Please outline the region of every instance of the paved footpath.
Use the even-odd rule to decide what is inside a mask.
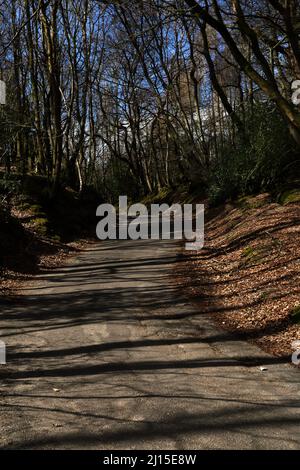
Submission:
[[[179,248],[174,242],[152,241],[117,241],[94,244],[63,267],[38,276],[28,284],[17,301],[2,301],[0,315],[0,334],[8,349],[7,371],[0,365],[0,448],[44,449],[300,449],[300,396],[299,371],[245,342],[240,341],[217,329],[211,319],[182,297],[172,280],[172,271]],[[263,373],[259,366],[264,366],[268,369]]]

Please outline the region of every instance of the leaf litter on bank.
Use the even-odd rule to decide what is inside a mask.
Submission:
[[[205,245],[203,249],[188,258],[176,271],[178,281],[197,304],[200,312],[210,312],[214,318],[222,327],[238,334],[256,343],[265,350],[279,356],[290,356],[293,350],[291,342],[300,339],[299,323],[293,322],[291,312],[300,304],[300,246],[299,242],[300,226],[300,203],[296,202],[285,206],[271,202],[269,195],[261,195],[256,198],[251,198],[252,202],[245,208],[232,204],[228,204],[214,216],[214,211],[207,210],[207,222],[205,228]]]

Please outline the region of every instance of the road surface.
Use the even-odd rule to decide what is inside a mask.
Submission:
[[[21,296],[14,302],[1,302],[0,333],[8,348],[8,366],[0,366],[0,441],[2,449],[281,449],[300,449],[300,398],[299,371],[258,349],[219,330],[208,316],[204,315],[180,293],[172,279],[172,271],[179,248],[174,242],[154,241],[107,241],[91,246],[62,268],[40,275],[25,288]],[[260,366],[267,368],[263,373]]]

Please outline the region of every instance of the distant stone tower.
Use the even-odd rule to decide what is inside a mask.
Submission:
[[[5,105],[6,103],[6,85],[4,81],[0,80],[0,103],[1,105]]]

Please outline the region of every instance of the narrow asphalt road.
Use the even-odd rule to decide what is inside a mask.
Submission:
[[[266,354],[253,345],[240,341],[217,329],[211,320],[183,297],[172,281],[172,270],[179,247],[172,242],[154,241],[118,241],[95,244],[61,268],[39,276],[27,286],[16,302],[2,302],[0,316],[0,336],[6,342],[8,351],[8,366],[0,366],[0,377],[10,372],[0,383],[0,448],[45,449],[300,449],[300,398],[299,371]],[[268,369],[262,373],[259,366],[264,366]]]

